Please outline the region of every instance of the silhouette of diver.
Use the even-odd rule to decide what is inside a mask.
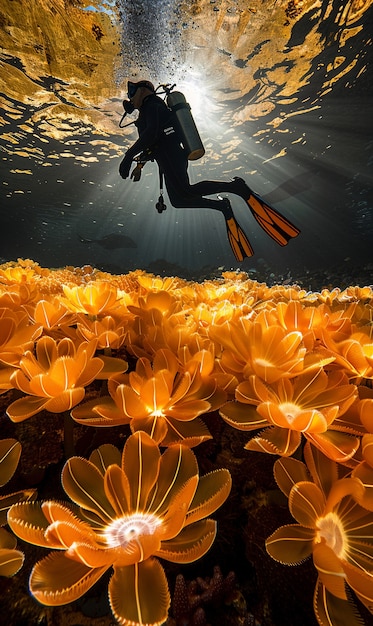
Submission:
[[[172,112],[163,99],[158,96],[152,83],[146,80],[135,82],[128,81],[128,101],[122,102],[126,113],[131,113],[135,108],[139,110],[138,118],[134,123],[138,130],[139,138],[126,152],[119,168],[120,176],[124,179],[128,178],[133,161],[138,157],[138,163],[131,174],[131,178],[136,181],[140,179],[142,166],[145,160],[154,160],[158,163],[161,180],[163,176],[170,201],[175,208],[209,208],[220,211],[225,219],[228,239],[237,262],[253,255],[253,249],[245,233],[235,218],[229,199],[220,197],[216,200],[205,196],[223,193],[233,193],[243,198],[261,227],[280,245],[286,245],[290,238],[297,236],[300,231],[273,208],[266,205],[262,199],[249,188],[243,179],[236,177],[229,182],[205,180],[191,185],[188,174],[188,156],[181,143]],[[158,211],[164,210],[165,205],[157,206]]]

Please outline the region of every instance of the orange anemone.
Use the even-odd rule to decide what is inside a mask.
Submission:
[[[207,428],[198,416],[222,405],[226,398],[225,393],[217,387],[215,380],[210,374],[213,366],[213,359],[209,352],[203,351],[197,354],[186,364],[182,367],[172,351],[162,349],[156,352],[153,362],[143,357],[137,361],[135,370],[127,375],[112,378],[108,383],[110,397],[95,399],[72,410],[72,418],[80,423],[95,426],[112,426],[129,423],[133,432],[139,430],[145,431],[158,443],[165,446],[182,441],[185,445],[194,446],[211,437]]]
[[[10,577],[17,573],[22,566],[24,559],[24,553],[16,549],[17,539],[3,528],[0,528],[0,576]],[[21,444],[14,439],[5,439],[0,441],[0,485],[1,487],[9,481],[13,475],[17,467],[21,452]],[[23,501],[31,501],[36,495],[35,489],[26,489],[6,495],[0,497],[0,527],[4,526],[7,521],[7,513],[10,507],[16,503]]]
[[[246,449],[287,456],[291,456],[301,444],[302,435],[327,456],[341,463],[349,460],[356,452],[359,446],[358,436],[362,431],[361,424],[352,420],[340,423],[338,418],[346,412],[358,396],[356,387],[348,383],[347,377],[340,372],[333,371],[328,374],[322,369],[310,371],[291,379],[284,378],[266,386],[256,375],[239,384],[236,390],[237,401],[230,402],[223,406],[220,412],[224,420],[239,430],[250,430],[262,429],[260,433],[246,444]]]
[[[41,299],[36,302],[35,306],[31,307],[30,304],[27,308],[29,315],[34,324],[40,324],[44,330],[44,334],[48,334],[56,338],[62,338],[68,331],[70,326],[75,325],[75,314],[70,311],[61,301],[57,296],[50,300]]]
[[[92,320],[88,317],[78,313],[77,318],[77,334],[85,341],[97,340],[97,348],[106,350],[109,349],[119,349],[123,344],[126,338],[127,333],[127,329],[124,316],[119,317],[117,318],[108,314],[98,320],[96,319]]]
[[[358,478],[363,482],[365,489],[363,496],[359,501],[360,504],[371,511],[373,511],[373,398],[364,398],[359,405],[360,413],[360,418],[369,433],[364,434],[361,441],[361,450],[363,459],[354,469],[352,473],[353,476]]]
[[[100,358],[94,357],[97,342],[82,343],[76,348],[72,340],[65,338],[58,342],[48,336],[44,336],[36,343],[36,356],[28,350],[20,361],[19,368],[11,377],[12,384],[27,395],[11,403],[7,410],[8,416],[15,422],[22,421],[45,409],[53,413],[60,413],[70,409],[81,401],[85,394],[85,386],[94,380],[103,368],[104,364]]]
[[[337,465],[317,451],[312,449],[306,443],[305,454],[310,475],[305,464],[292,458],[283,458],[276,461],[274,469],[276,481],[281,489],[289,499],[289,508],[292,515],[298,523],[280,527],[266,541],[267,552],[276,560],[289,565],[295,565],[312,555],[314,564],[318,572],[314,601],[315,614],[321,626],[356,626],[362,622],[356,618],[355,608],[350,605],[350,597],[346,591],[346,584],[350,587],[362,603],[373,613],[373,513],[358,504],[356,500],[361,500],[365,488],[361,481],[355,477],[338,479]]]
[[[329,349],[335,353],[336,363],[340,368],[345,370],[349,378],[353,381],[359,383],[365,379],[373,380],[373,340],[369,333],[362,332],[351,333],[346,339],[339,341],[335,341],[331,336],[325,335],[325,343]]]
[[[46,605],[63,605],[80,598],[113,565],[114,572],[109,584],[109,597],[112,610],[120,624],[158,626],[166,620],[170,599],[165,573],[156,556],[177,563],[189,563],[202,557],[212,545],[216,532],[216,521],[206,518],[224,502],[230,492],[231,480],[229,472],[221,468],[200,478],[195,457],[190,449],[181,445],[170,446],[161,456],[158,446],[146,433],[138,432],[127,439],[121,458],[117,449],[110,445],[104,445],[92,454],[89,461],[75,456],[65,464],[62,474],[62,483],[67,494],[80,508],[79,516],[67,505],[52,501],[14,505],[8,513],[8,523],[16,535],[29,542],[63,552],[54,552],[36,564],[30,576],[30,590],[37,600]]]
[[[298,331],[288,331],[279,325],[267,325],[266,315],[261,315],[260,321],[248,319],[243,317],[238,322],[234,321],[212,326],[209,331],[209,335],[212,340],[223,347],[221,359],[221,368],[225,371],[235,374],[239,380],[245,379],[254,374],[258,376],[265,382],[270,384],[282,378],[291,378],[310,368],[320,367],[322,359],[320,355],[308,353],[303,343],[302,333]]]
[[[84,285],[71,286],[63,285],[63,290],[65,297],[60,299],[68,309],[77,313],[81,312],[90,315],[94,317],[108,315],[120,307],[120,295],[115,287],[108,282],[102,281],[97,281]]]
[[[35,340],[42,334],[42,326],[38,324],[31,325],[26,314],[21,311],[12,311],[8,309],[0,309],[0,363],[11,366],[18,366],[20,359],[26,350],[31,350]]]

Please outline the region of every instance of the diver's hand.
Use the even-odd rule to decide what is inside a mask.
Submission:
[[[131,158],[126,155],[121,162],[119,168],[119,172],[120,176],[124,179],[128,178],[132,162],[132,158]]]

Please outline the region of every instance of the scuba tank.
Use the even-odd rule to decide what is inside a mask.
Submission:
[[[167,105],[173,113],[179,133],[181,141],[188,156],[188,160],[192,161],[199,159],[205,154],[205,150],[194,120],[191,113],[191,108],[182,93],[177,91],[173,92],[170,88],[166,88],[166,101]]]

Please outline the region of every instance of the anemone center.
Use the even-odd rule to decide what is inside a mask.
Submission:
[[[261,366],[265,368],[269,367],[273,367],[273,363],[270,361],[262,357],[258,357],[254,359],[254,362],[259,366]]]
[[[153,535],[162,522],[159,518],[152,514],[148,513],[134,513],[113,520],[106,528],[104,532],[104,537],[106,542],[109,547],[125,547],[130,542],[144,535]]]
[[[279,405],[279,407],[282,412],[285,416],[289,424],[292,424],[295,419],[299,414],[301,410],[295,403],[289,402],[284,402]]]
[[[345,535],[342,523],[339,517],[335,513],[331,512],[324,517],[318,518],[316,526],[317,524],[318,531],[316,535],[316,542],[319,543],[323,539],[327,546],[331,548],[338,558],[345,558],[346,547]]]

